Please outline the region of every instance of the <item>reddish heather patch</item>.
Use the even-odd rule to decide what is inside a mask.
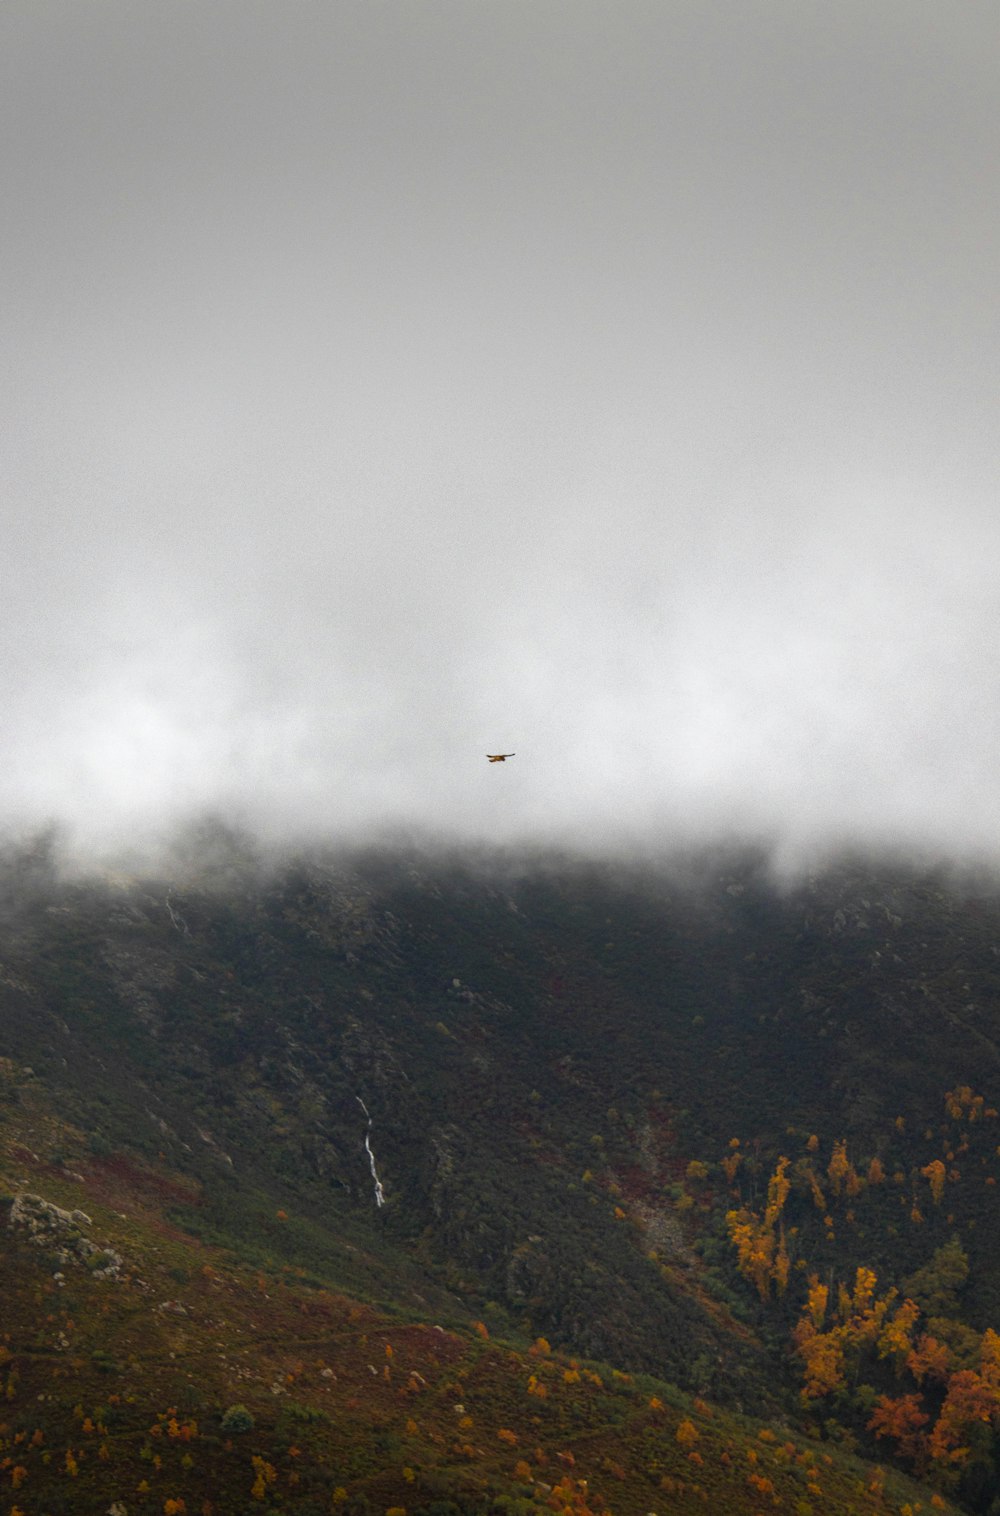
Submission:
[[[390,1324],[383,1328],[383,1334],[409,1365],[412,1360],[432,1361],[437,1364],[450,1364],[462,1359],[469,1346],[463,1339],[436,1327],[425,1325],[406,1326],[400,1329]]]
[[[615,1177],[622,1193],[628,1200],[651,1200],[657,1198],[662,1187],[661,1181],[637,1165],[628,1165],[615,1170]]]
[[[683,1155],[679,1150],[679,1142],[670,1111],[657,1103],[646,1107],[656,1167],[660,1185],[682,1181],[685,1175],[689,1155]]]
[[[91,1158],[85,1166],[89,1184],[99,1199],[108,1204],[119,1202],[126,1197],[132,1200],[137,1198],[155,1206],[178,1205],[199,1205],[201,1197],[200,1187],[196,1182],[154,1172],[134,1162],[124,1155],[115,1154],[105,1158]]]
[[[204,1245],[200,1240],[192,1236],[187,1232],[163,1220],[154,1214],[146,1216],[146,1224],[159,1235],[172,1241],[183,1243],[194,1251],[201,1251]]]
[[[659,1145],[666,1149],[674,1149],[677,1145],[677,1136],[669,1110],[660,1104],[650,1104],[647,1108],[647,1118]]]
[[[706,1312],[733,1336],[760,1348],[760,1339],[754,1331],[734,1317],[726,1305],[715,1298],[695,1279],[688,1278],[690,1292]]]

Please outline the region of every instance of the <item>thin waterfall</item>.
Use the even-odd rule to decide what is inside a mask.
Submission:
[[[370,1143],[370,1133],[372,1125],[372,1119],[362,1098],[358,1095],[357,1099],[367,1119],[368,1125],[364,1141],[365,1149],[368,1155],[374,1188],[376,1206],[380,1208],[386,1204],[383,1188],[378,1175],[375,1158]]]

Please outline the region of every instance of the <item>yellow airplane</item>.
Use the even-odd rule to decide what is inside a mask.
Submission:
[[[500,753],[502,754],[486,755],[490,763],[504,762],[509,757],[515,756],[515,753]]]

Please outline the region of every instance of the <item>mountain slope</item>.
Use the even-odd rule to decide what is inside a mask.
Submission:
[[[653,1376],[691,1395],[828,1436],[898,1457],[982,1511],[996,1498],[991,1402],[976,1447],[937,1458],[867,1429],[879,1400],[923,1394],[929,1428],[940,1424],[956,1373],[980,1376],[983,1335],[999,1317],[995,1177],[1000,895],[986,884],[855,863],[778,890],[757,855],[712,856],[666,870],[624,871],[583,861],[406,853],[302,858],[267,868],[243,840],[220,833],[163,877],[61,879],[43,851],[7,858],[0,931],[1,1053],[10,1060],[10,1188],[61,1205],[102,1203],[168,1238],[183,1274],[201,1249],[247,1278],[288,1268],[364,1310],[434,1321],[472,1350],[483,1329],[522,1352],[541,1336],[558,1352]],[[908,1286],[923,1302],[919,1331],[944,1318],[951,1376],[916,1386],[846,1306],[834,1317],[837,1285],[853,1290],[858,1268],[872,1270],[890,1323]],[[834,1289],[814,1353],[836,1346],[854,1383],[802,1396],[811,1369],[800,1325],[811,1278]],[[941,1318],[921,1270],[938,1268],[953,1239],[966,1269]],[[49,1113],[38,1137],[17,1130],[32,1102]]]

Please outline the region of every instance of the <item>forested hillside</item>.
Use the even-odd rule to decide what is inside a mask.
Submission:
[[[22,1516],[80,1510],[372,1512],[535,1510],[917,1511],[956,1502],[972,1512],[1000,1511],[1000,1223],[995,1202],[1000,1171],[1000,888],[990,880],[855,859],[780,884],[759,853],[717,853],[636,869],[579,859],[403,850],[265,859],[248,840],[216,827],[153,872],[64,874],[45,841],[5,856],[0,907],[0,1083],[2,1087],[4,1474]]]

